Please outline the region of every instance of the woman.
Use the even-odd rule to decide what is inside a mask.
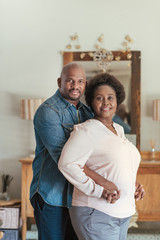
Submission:
[[[94,77],[89,83],[86,89],[85,96],[87,104],[94,112],[94,118],[75,126],[73,131],[68,141],[64,147],[59,162],[59,169],[64,175],[74,186],[72,205],[70,212],[72,223],[79,240],[125,240],[127,235],[128,226],[130,218],[135,212],[135,201],[134,197],[136,176],[140,160],[140,154],[134,145],[126,139],[123,128],[120,125],[113,122],[112,118],[115,113],[117,108],[123,101],[125,97],[124,86],[114,77],[106,73]],[[117,193],[111,196],[111,200],[107,202],[103,195],[103,189],[98,186],[94,181],[85,174],[84,169],[85,165],[116,185],[118,189]]]

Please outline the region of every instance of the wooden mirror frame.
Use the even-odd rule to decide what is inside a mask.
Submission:
[[[128,52],[114,51],[112,51],[114,57],[113,61],[115,61],[115,57],[120,55],[121,60],[127,60],[125,61],[131,60],[131,134],[136,134],[136,141],[137,147],[140,151],[140,92],[141,94],[140,87],[140,78],[141,58],[141,52],[139,51],[131,51],[131,57],[129,60],[127,57]],[[70,62],[77,61],[93,61],[93,59],[90,55],[95,52],[88,51],[90,52],[64,52],[63,57],[63,63],[64,65]],[[85,55],[83,59],[80,57],[81,53],[85,53]]]

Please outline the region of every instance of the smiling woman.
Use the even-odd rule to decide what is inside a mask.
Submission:
[[[104,74],[100,74],[95,76],[88,84],[86,88],[85,95],[85,97],[87,105],[91,107],[91,108],[94,112],[94,118],[100,121],[109,129],[115,134],[117,135],[112,119],[117,109],[117,108],[125,98],[125,93],[123,85],[113,76],[110,75],[106,73]]]
[[[127,109],[130,113],[131,136],[132,137],[136,136],[136,145],[139,150],[140,148],[140,73],[141,55],[140,51],[131,51],[130,54],[130,59],[128,59],[128,52],[122,53],[124,52],[118,51],[112,51],[113,56],[113,60],[109,66],[107,71],[112,75],[116,76],[122,83],[124,86],[126,94],[125,104],[127,107]],[[99,73],[100,73],[100,71],[97,66],[93,60],[93,52],[64,52],[63,59],[63,61],[64,65],[70,62],[74,61],[79,63],[82,64],[85,69],[87,81],[89,81],[90,77],[91,77]],[[82,59],[82,54],[86,55]],[[118,56],[119,61],[116,61],[117,57]]]
[[[74,189],[72,201],[72,206],[69,210],[73,226],[77,235],[79,240],[88,239],[103,240],[107,239],[114,240],[125,240],[127,235],[128,226],[130,218],[135,212],[135,186],[136,176],[140,160],[140,154],[135,146],[125,137],[123,127],[112,121],[113,115],[115,114],[117,107],[125,98],[125,93],[123,85],[114,77],[107,73],[103,73],[92,78],[86,86],[85,96],[86,102],[92,109],[94,113],[94,118],[79,124],[75,125],[72,133],[69,139],[63,149],[58,164],[60,170],[70,183],[74,184]],[[103,177],[108,181],[109,188],[106,195],[106,189],[101,189],[98,184],[85,174],[84,167],[85,165]],[[113,192],[109,190],[113,183],[117,190]]]

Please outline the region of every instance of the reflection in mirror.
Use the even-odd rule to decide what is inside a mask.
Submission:
[[[124,119],[124,123],[127,124],[130,129],[129,131],[132,135],[127,135],[129,139],[131,136],[131,141],[135,143],[136,140],[136,145],[139,150],[140,148],[140,51],[131,51],[131,58],[129,61],[127,57],[127,52],[123,53],[119,51],[112,51],[114,58],[108,67],[107,70],[108,73],[115,76],[124,86],[126,94],[126,97],[123,103],[125,106],[125,110],[127,114]],[[82,52],[64,52],[63,61],[64,65],[72,61],[80,63],[84,68],[86,72],[86,77],[88,81],[94,76],[102,72],[97,65],[90,56],[89,52],[85,52],[85,56],[82,60],[81,56]],[[120,61],[115,61],[115,56],[120,56]],[[85,103],[84,97],[80,100]]]
[[[131,127],[130,116],[130,112],[127,111],[126,107],[127,106],[123,103],[119,105],[117,110],[113,118],[113,121],[121,125],[124,129],[124,133],[126,134],[130,134],[131,132]]]

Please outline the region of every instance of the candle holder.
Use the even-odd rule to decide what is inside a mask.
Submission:
[[[154,142],[151,138],[150,142],[151,148],[151,160],[155,160],[156,155],[155,146],[156,146],[155,141]]]

